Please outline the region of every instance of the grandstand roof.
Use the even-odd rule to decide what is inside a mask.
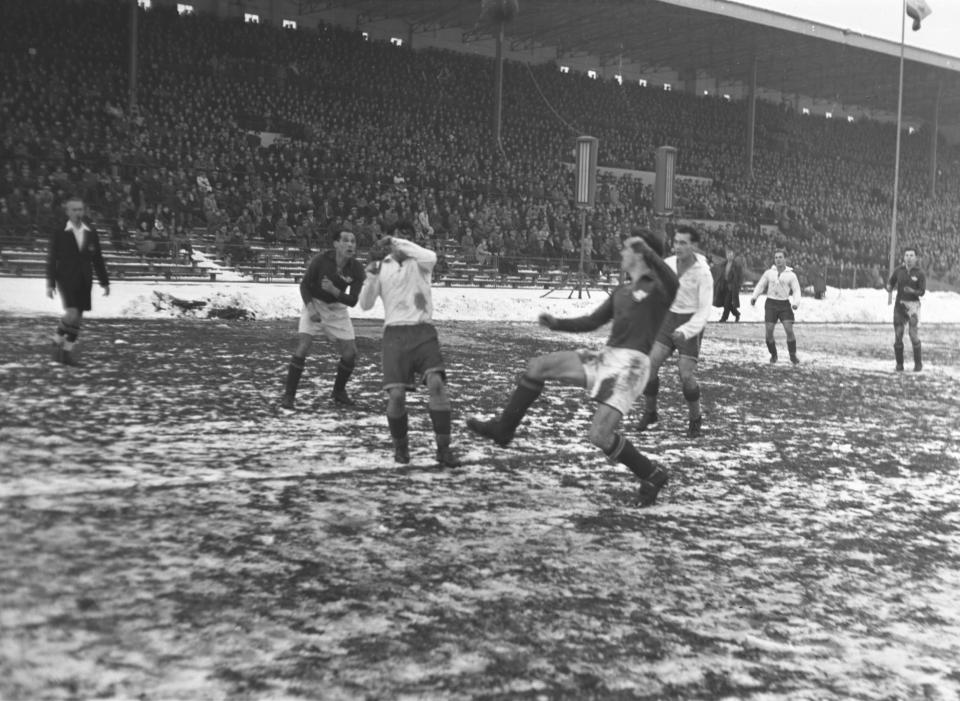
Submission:
[[[609,63],[620,60],[655,69],[669,68],[688,75],[699,69],[722,81],[748,81],[755,56],[758,86],[788,95],[801,95],[892,114],[897,112],[900,44],[723,0],[520,0],[520,14],[505,27],[505,37],[513,48],[556,47],[559,56],[590,55]],[[302,13],[341,6],[357,10],[370,20],[395,18],[404,20],[417,32],[446,28],[462,28],[465,41],[491,35],[495,27],[482,19],[479,0],[295,0]],[[939,94],[941,126],[960,126],[960,59],[907,46],[905,52],[903,117],[932,122]]]

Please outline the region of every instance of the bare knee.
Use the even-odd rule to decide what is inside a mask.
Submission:
[[[354,342],[341,346],[340,353],[342,360],[351,364],[355,363],[357,356],[357,348]]]
[[[536,380],[544,380],[545,364],[541,357],[536,357],[529,360],[527,364],[525,373],[527,377]]]
[[[614,435],[613,431],[609,426],[603,425],[591,425],[589,430],[588,437],[591,443],[602,450],[607,451],[611,448],[614,442]]]
[[[391,416],[399,416],[406,412],[406,403],[405,401],[406,393],[404,388],[398,388],[394,387],[387,390],[387,414]]]
[[[425,379],[425,383],[430,397],[433,403],[444,403],[448,402],[446,390],[446,385],[442,375],[436,371],[427,375]]]
[[[300,357],[306,357],[312,345],[312,338],[308,335],[300,335],[297,344],[296,349],[294,354]]]

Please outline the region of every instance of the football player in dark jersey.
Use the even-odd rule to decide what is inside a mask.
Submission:
[[[304,369],[307,355],[316,336],[324,334],[337,345],[340,356],[331,396],[337,404],[350,406],[355,403],[346,391],[346,384],[355,367],[357,352],[354,328],[347,308],[356,305],[365,277],[364,267],[355,259],[356,241],[352,231],[342,230],[335,234],[332,249],[320,253],[311,260],[300,284],[300,291],[303,307],[299,323],[297,346],[290,361],[281,406],[288,409],[293,408],[298,385]]]
[[[636,227],[621,248],[621,267],[630,279],[620,286],[593,313],[577,318],[559,319],[549,314],[540,315],[540,323],[552,330],[574,332],[592,331],[609,322],[613,324],[607,343],[603,348],[548,353],[528,361],[526,370],[501,414],[493,420],[468,419],[467,425],[472,431],[504,447],[512,440],[516,429],[529,408],[543,391],[546,380],[557,380],[585,388],[597,404],[589,432],[590,441],[603,451],[611,461],[624,464],[641,479],[639,502],[642,506],[652,505],[669,476],[664,467],[656,466],[618,431],[622,420],[646,385],[650,368],[648,354],[679,286],[677,275],[663,262],[664,236]]]
[[[903,249],[903,265],[897,267],[891,275],[886,286],[888,293],[888,305],[894,303],[893,323],[895,334],[894,348],[896,365],[896,371],[904,371],[904,351],[903,336],[906,327],[909,331],[909,336],[912,344],[914,360],[914,372],[922,371],[921,343],[918,332],[920,300],[925,293],[926,280],[924,272],[919,268],[917,250],[912,247]],[[895,301],[893,298],[894,290],[896,294]]]

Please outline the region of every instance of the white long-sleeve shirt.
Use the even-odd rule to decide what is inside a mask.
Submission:
[[[379,295],[384,305],[384,326],[431,323],[433,310],[431,287],[431,274],[437,260],[435,252],[404,239],[392,237],[391,241],[395,252],[382,259],[378,274],[368,273],[358,301],[363,310],[372,309]]]
[[[766,270],[751,295],[751,301],[755,301],[758,297],[766,291],[767,297],[774,300],[784,301],[789,299],[793,305],[799,305],[801,294],[801,290],[798,279],[792,268],[787,265],[781,274],[774,265],[770,269]]]
[[[679,314],[694,314],[688,321],[676,329],[687,339],[692,338],[699,334],[705,327],[711,311],[713,296],[713,278],[706,257],[700,254],[695,254],[696,260],[679,278],[680,285],[669,311]],[[665,262],[674,272],[678,272],[677,256],[666,257]]]

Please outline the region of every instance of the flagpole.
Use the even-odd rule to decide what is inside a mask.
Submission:
[[[901,34],[899,76],[896,144],[895,153],[895,165],[893,189],[893,201],[889,258],[888,277],[892,274],[895,266],[897,239],[898,194],[899,182],[899,164],[900,156],[903,89],[904,61],[905,32],[906,0],[902,0],[902,5],[900,17],[901,21]]]

